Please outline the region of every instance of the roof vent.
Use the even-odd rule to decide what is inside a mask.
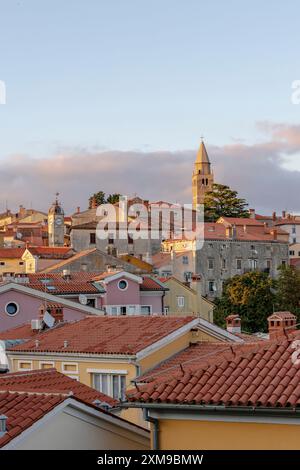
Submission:
[[[66,339],[64,342],[64,348],[67,348],[68,346],[68,342]]]
[[[0,439],[7,431],[7,427],[6,429],[7,421],[7,417],[4,415],[0,415]]]
[[[39,340],[35,340],[35,347],[38,348],[40,343]]]

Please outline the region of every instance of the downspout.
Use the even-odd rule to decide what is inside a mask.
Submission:
[[[162,315],[164,315],[164,303],[165,291],[163,291],[162,300]]]
[[[154,418],[149,416],[149,410],[146,408],[144,408],[144,417],[145,421],[149,422],[153,424],[153,449],[151,450],[159,450],[159,424],[158,419]]]

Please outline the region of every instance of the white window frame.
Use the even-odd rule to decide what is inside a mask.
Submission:
[[[145,315],[145,316],[153,314],[152,313],[152,305],[141,305],[140,308],[141,315]],[[149,313],[142,313],[142,308],[144,307],[149,307],[150,310]]]
[[[5,312],[8,317],[13,317],[18,314],[20,310],[20,306],[19,305],[16,301],[12,300],[11,300],[7,302],[5,306]],[[9,314],[7,311],[7,306],[10,304],[15,304],[17,307],[17,311],[13,314]]]
[[[177,306],[180,308],[184,308],[185,306],[185,296],[179,295],[181,296],[177,296]]]
[[[109,396],[116,399],[126,398],[120,396],[122,387],[121,386],[121,378],[122,376],[125,380],[125,390],[123,391],[126,391],[126,378],[127,374],[121,373],[119,372],[126,372],[124,371],[120,371],[104,370],[98,371],[94,370],[94,372],[90,372],[91,374],[91,378],[92,388],[99,391],[100,393],[104,393]],[[114,397],[114,388],[113,379],[114,375],[118,377],[118,387],[119,395],[118,397]],[[102,382],[102,377],[103,375],[107,376],[107,391],[103,391]],[[95,386],[95,375],[99,375],[100,377],[100,390],[98,390]],[[93,371],[93,369],[87,369],[87,371]]]
[[[39,368],[42,369],[42,366],[45,365],[50,365],[53,369],[55,366],[55,365],[54,361],[39,361]]]
[[[33,362],[32,360],[28,360],[24,359],[22,360],[18,360],[18,371],[32,371],[33,369]],[[30,364],[30,368],[21,368],[20,365],[22,363],[26,363]]]
[[[74,362],[63,362],[62,365],[62,372],[66,374],[67,375],[69,374],[74,375],[78,375],[79,373],[78,363]],[[66,370],[65,367],[67,365],[76,366],[76,370],[75,371],[71,370]]]

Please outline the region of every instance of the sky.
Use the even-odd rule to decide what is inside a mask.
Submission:
[[[139,195],[153,200],[166,199],[172,201],[191,202],[191,167],[202,135],[205,139],[217,181],[231,186],[254,207],[259,211],[287,210],[300,212],[299,187],[300,171],[300,106],[291,102],[292,82],[300,80],[299,27],[300,3],[295,0],[242,2],[237,0],[185,0],[0,0],[0,79],[6,85],[6,105],[0,105],[0,211],[7,206],[14,208],[21,204],[47,210],[57,190],[67,212],[73,212],[77,206],[85,207],[90,194],[99,190]]]

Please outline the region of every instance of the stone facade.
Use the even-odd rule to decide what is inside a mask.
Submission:
[[[283,264],[288,264],[289,258],[289,247],[287,242],[281,242],[279,241],[269,242],[236,240],[222,240],[206,239],[202,249],[196,251],[196,273],[201,274],[203,279],[202,286],[202,295],[212,299],[222,294],[223,282],[236,275],[240,275],[252,270],[268,272],[272,278],[278,277],[278,267]]]

